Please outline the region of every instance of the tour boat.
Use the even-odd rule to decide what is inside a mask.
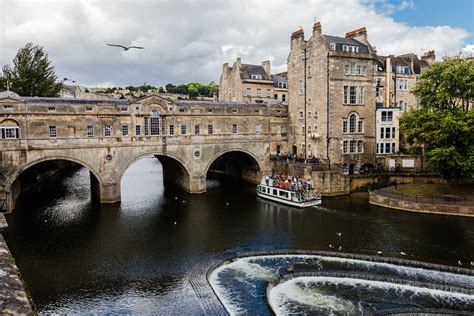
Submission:
[[[256,192],[259,197],[278,202],[284,204],[302,208],[309,207],[321,204],[321,194],[314,191],[314,190],[311,180],[307,181],[293,177],[278,176],[274,177],[266,176],[261,179],[260,184],[256,187]]]

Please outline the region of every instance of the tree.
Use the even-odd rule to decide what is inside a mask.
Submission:
[[[63,86],[62,83],[57,82],[57,77],[54,70],[54,66],[52,66],[47,54],[41,46],[35,45],[29,43],[22,47],[18,52],[13,61],[13,66],[5,65],[2,69],[3,85],[6,80],[10,81],[12,90],[22,96],[57,97]]]
[[[466,112],[472,107],[472,103],[474,99],[474,60],[462,58],[453,57],[451,58],[446,58],[443,62],[435,63],[422,74],[419,79],[413,92],[419,97],[420,105],[425,108],[440,109],[446,109],[459,108]]]

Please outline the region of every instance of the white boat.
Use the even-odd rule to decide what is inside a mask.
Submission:
[[[257,185],[256,192],[259,197],[278,202],[284,204],[302,208],[309,207],[321,204],[321,194],[314,191],[311,182],[309,182],[302,180],[290,178],[290,177],[286,180],[279,179],[275,177],[266,176],[262,178],[261,183]]]

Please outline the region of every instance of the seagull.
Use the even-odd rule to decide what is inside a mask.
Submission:
[[[462,266],[462,263],[459,259],[458,261],[458,265],[461,266]]]
[[[228,202],[226,202],[226,206],[227,206],[231,203]]]
[[[341,251],[342,250],[342,246],[339,246],[338,251]]]
[[[338,232],[337,235],[340,237],[342,237],[342,232]]]
[[[377,251],[376,253],[380,255],[381,253],[382,255],[382,251]]]
[[[144,49],[144,47],[134,46],[127,46],[129,47],[125,46],[116,44],[109,44],[107,43],[106,45],[115,47],[119,47],[124,49],[124,51],[127,51],[132,48],[139,49]]]
[[[177,197],[173,198],[176,200],[179,198]]]
[[[471,261],[470,264],[472,266],[474,266],[474,261]]]
[[[177,225],[177,222],[175,220],[174,225]]]
[[[400,252],[401,255],[406,256],[406,253],[404,252]]]
[[[182,202],[183,204],[186,203],[186,200],[183,200]]]
[[[335,247],[331,244],[329,244],[329,248],[331,249]]]

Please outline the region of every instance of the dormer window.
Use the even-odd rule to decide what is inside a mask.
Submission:
[[[52,112],[56,111],[56,107],[52,106],[49,106],[48,108],[48,112]]]
[[[359,52],[359,48],[358,46],[348,45],[342,45],[342,50],[345,52],[357,53]]]
[[[255,74],[251,74],[251,79],[255,79],[260,80],[262,79],[262,75]]]
[[[10,110],[13,110],[13,105],[7,104],[4,105],[4,110],[8,110],[6,111]]]
[[[334,51],[336,50],[336,43],[330,43],[330,49]]]

